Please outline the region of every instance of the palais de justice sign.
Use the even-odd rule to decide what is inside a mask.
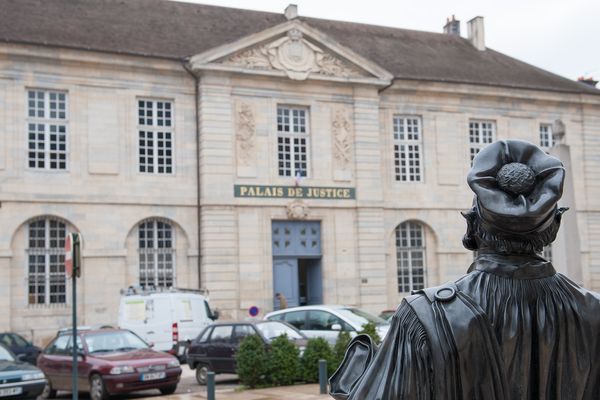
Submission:
[[[255,185],[234,185],[234,197],[259,198],[294,198],[317,199],[333,199],[331,200],[347,199],[351,200],[356,198],[356,192],[355,188],[339,187],[319,187],[277,186]]]

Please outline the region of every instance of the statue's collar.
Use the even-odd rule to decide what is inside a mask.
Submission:
[[[487,252],[483,252],[478,255],[468,271],[469,272],[477,270],[491,273],[503,277],[513,279],[538,279],[553,276],[556,272],[551,262],[535,255],[521,255],[513,254],[509,255]]]

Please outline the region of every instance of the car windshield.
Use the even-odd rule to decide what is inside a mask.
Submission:
[[[116,352],[129,351],[148,348],[148,346],[144,341],[134,334],[128,331],[112,331],[110,332],[104,332],[85,335],[85,340],[89,353],[101,353]]]
[[[362,326],[363,325],[370,322],[376,325],[386,325],[390,323],[382,319],[365,311],[355,308],[341,308],[336,310],[340,314],[355,324]]]
[[[288,338],[295,340],[298,339],[303,339],[302,335],[292,328],[282,323],[274,321],[259,323],[255,325],[257,329],[261,332],[266,339],[270,341],[282,335],[286,334]]]
[[[0,346],[0,360],[5,361],[15,361],[11,353],[2,346]]]

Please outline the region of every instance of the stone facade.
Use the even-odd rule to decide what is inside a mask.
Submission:
[[[138,224],[152,217],[167,221],[174,227],[175,287],[208,288],[212,306],[220,309],[224,319],[246,318],[249,306],[258,306],[263,314],[273,309],[274,286],[273,221],[320,221],[322,302],[358,305],[373,312],[395,307],[407,293],[398,291],[396,229],[402,222],[417,221],[424,229],[425,285],[437,285],[463,274],[474,256],[460,245],[465,226],[459,211],[468,209],[473,197],[464,180],[469,167],[469,122],[475,120],[494,120],[497,139],[522,139],[538,143],[540,124],[562,120],[566,127],[565,143],[570,147],[576,209],[564,215],[577,220],[584,285],[600,290],[600,137],[600,96],[468,84],[397,79],[376,64],[335,43],[306,24],[292,21],[191,57],[184,67],[181,62],[152,58],[7,43],[0,44],[0,272],[1,329],[26,333],[41,344],[70,321],[69,297],[64,305],[27,304],[27,224],[37,217],[57,217],[84,236],[82,277],[78,283],[81,324],[116,324],[120,289],[139,283]],[[64,171],[40,171],[27,167],[26,130],[27,89],[63,90],[68,96],[68,169]],[[171,100],[174,108],[173,174],[138,173],[138,145],[137,104],[140,98]],[[278,175],[277,107],[284,105],[300,107],[307,111],[308,138],[306,178]],[[394,116],[415,116],[421,121],[421,181],[404,183],[395,179]],[[281,187],[329,187],[355,189],[355,198],[323,198],[243,197],[234,195],[234,185]]]

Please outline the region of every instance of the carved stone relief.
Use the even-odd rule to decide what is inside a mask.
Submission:
[[[302,219],[306,219],[308,216],[308,207],[301,199],[297,199],[287,204],[287,215],[289,219],[296,219],[294,220]]]
[[[256,126],[254,112],[251,106],[245,103],[240,103],[238,107],[237,116],[236,132],[237,146],[237,155],[238,163],[246,166],[251,165],[254,159],[254,153]]]
[[[334,166],[336,170],[346,170],[350,169],[352,154],[353,141],[352,134],[352,126],[346,110],[339,108],[334,111],[334,116],[332,120],[333,146]]]
[[[284,36],[272,42],[239,52],[225,59],[222,63],[249,69],[268,70],[278,70],[286,72],[289,78],[296,80],[305,80],[312,73],[324,76],[341,77],[345,78],[354,77],[363,77],[367,76],[364,72],[345,61],[321,49],[304,38],[302,32],[296,29],[292,29]]]

